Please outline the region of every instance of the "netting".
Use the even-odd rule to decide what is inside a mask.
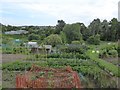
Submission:
[[[67,66],[67,67],[63,69],[62,67],[62,69],[46,68],[40,67],[33,65],[31,69],[31,70],[26,73],[21,75],[17,75],[16,78],[16,88],[80,88],[80,80],[78,75],[77,72],[74,71],[70,68],[72,67]]]

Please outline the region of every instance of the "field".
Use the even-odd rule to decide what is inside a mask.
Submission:
[[[88,50],[84,53],[86,54],[84,57],[78,54],[79,56],[79,58],[76,57],[78,56],[72,57],[70,56],[73,55],[77,55],[75,54],[70,54],[68,57],[68,54],[62,54],[58,56],[57,54],[49,55],[49,53],[46,57],[46,55],[36,54],[27,54],[29,55],[21,54],[2,54],[2,58],[3,66],[2,64],[3,76],[2,78],[3,86],[1,87],[6,88],[15,87],[15,79],[16,75],[23,73],[24,73],[30,69],[33,64],[43,67],[61,68],[63,68],[67,66],[71,66],[73,70],[77,71],[79,75],[81,80],[81,84],[83,88],[102,87],[106,88],[110,87],[113,88],[118,87],[118,80],[120,76],[120,73],[118,72],[118,68],[120,69],[118,65],[117,57],[109,58],[111,57],[101,59],[98,57],[99,53],[92,53],[92,50],[96,50],[96,46],[91,46],[91,49]],[[98,46],[97,47],[101,47],[99,50],[104,47],[102,43],[101,46],[100,45]],[[59,58],[62,57],[64,58]]]
[[[17,60],[21,60],[25,59],[26,55],[20,54],[2,54],[2,63],[4,63],[13,62]]]
[[[35,55],[31,55],[33,56],[31,57],[35,59],[27,59],[29,58],[22,60],[21,61],[18,57],[17,59],[19,59],[19,60],[11,62],[7,61],[10,63],[4,63],[2,68],[3,70],[3,87],[7,88],[10,87],[15,87],[15,75],[20,73],[24,73],[26,71],[30,69],[30,68],[33,64],[38,65],[42,67],[49,67],[58,68],[62,68],[69,65],[70,66],[74,69],[73,70],[77,71],[79,73],[81,81],[82,87],[84,88],[89,87],[87,88],[98,87],[118,87],[117,85],[118,77],[115,76],[117,75],[112,76],[109,72],[107,72],[91,60],[90,59],[86,60],[82,59],[72,59],[62,58],[64,59],[56,58],[35,58]],[[28,55],[27,57],[28,57],[32,58]],[[14,55],[9,55],[12,56],[16,56]],[[16,59],[16,58],[17,57],[13,58]],[[96,82],[98,83],[95,83]]]
[[[16,86],[16,75],[19,75],[24,74],[30,70],[33,65],[36,65],[40,67],[57,69],[58,68],[62,70],[68,66],[69,66],[73,69],[72,70],[76,71],[80,79],[82,88],[119,88],[118,82],[120,78],[120,64],[118,60],[120,55],[119,54],[120,48],[117,41],[115,40],[119,37],[116,36],[118,29],[114,26],[118,25],[116,19],[113,19],[109,24],[106,20],[105,23],[99,21],[99,19],[96,19],[88,27],[84,26],[84,24],[79,23],[67,24],[60,20],[56,26],[56,28],[50,27],[51,26],[46,27],[34,26],[25,26],[24,29],[30,33],[26,34],[14,35],[10,35],[2,34],[1,36],[3,40],[2,39],[2,44],[0,44],[0,52],[2,55],[2,64],[0,64],[0,69],[2,73],[2,81],[1,78],[2,84],[1,86],[0,84],[0,88],[15,88]],[[2,25],[4,26],[2,33],[5,33],[6,31],[10,31],[10,29],[20,29],[24,27],[20,27],[6,26]],[[113,33],[114,31],[114,36],[110,36],[112,31]],[[36,74],[32,79],[34,81],[36,78]],[[110,28],[111,32],[108,30],[105,30]],[[33,43],[31,45],[27,44],[29,43]],[[51,47],[45,47],[45,45],[49,46]],[[100,25],[105,25],[104,27],[102,26]],[[103,28],[105,27],[109,27],[107,28]],[[103,33],[108,33],[108,36],[107,34]]]

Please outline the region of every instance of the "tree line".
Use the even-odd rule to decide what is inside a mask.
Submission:
[[[24,29],[23,26],[15,26],[7,25],[7,26],[0,24],[2,27],[2,33],[7,32],[5,31],[18,30],[23,29],[29,31],[29,33],[25,36],[28,36],[28,40],[30,41],[35,40],[39,42],[40,43],[46,43],[50,44],[52,42],[53,45],[55,45],[55,43],[68,43],[77,42],[81,43],[85,41],[86,41],[91,44],[99,44],[100,42],[100,40],[105,41],[117,41],[120,37],[120,31],[119,33],[120,27],[120,22],[115,18],[114,18],[109,21],[105,20],[101,21],[102,20],[98,19],[99,18],[95,19],[87,26],[86,27],[84,23],[80,23],[66,24],[64,20],[58,20],[56,26],[24,26]]]

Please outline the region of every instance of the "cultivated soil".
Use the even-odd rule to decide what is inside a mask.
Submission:
[[[19,54],[2,54],[2,63],[12,62],[17,60],[21,60],[25,59],[27,55]]]

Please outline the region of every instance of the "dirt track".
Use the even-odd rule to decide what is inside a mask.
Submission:
[[[18,60],[22,60],[22,59],[26,58],[26,55],[18,54],[2,54],[2,63],[10,62]]]
[[[112,58],[104,58],[102,59],[113,64],[119,66],[119,58],[118,57],[114,58],[110,57]]]

